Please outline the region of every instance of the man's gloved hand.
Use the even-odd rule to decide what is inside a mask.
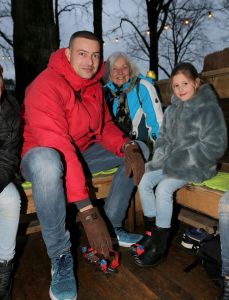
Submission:
[[[143,157],[139,148],[138,145],[137,145],[133,143],[130,143],[125,145],[124,151],[125,163],[125,167],[126,175],[129,176],[133,175],[134,184],[137,186],[139,183],[145,171],[145,166],[144,162]]]
[[[94,207],[84,211],[80,211],[79,214],[79,218],[82,223],[86,233],[89,243],[92,248],[92,249],[97,251],[97,253],[104,255],[105,258],[109,258],[109,252],[112,251],[112,242],[105,223],[96,207]]]

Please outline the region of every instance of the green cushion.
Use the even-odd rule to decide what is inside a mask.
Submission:
[[[100,175],[110,175],[114,174],[117,170],[118,168],[116,167],[114,168],[102,171],[97,172],[92,174],[93,177]],[[22,183],[22,186],[24,189],[28,189],[32,187],[32,183],[28,181],[26,181]]]
[[[218,172],[217,175],[209,179],[197,184],[195,183],[191,183],[194,185],[199,186],[203,186],[225,192],[229,189],[229,173],[223,172]],[[110,175],[114,174],[117,170],[117,167],[114,168],[94,173],[93,172],[93,177],[100,175]],[[32,187],[32,183],[28,181],[26,181],[22,183],[22,187],[26,189],[27,188],[28,189]]]
[[[220,191],[225,192],[229,189],[229,173],[225,172],[218,172],[216,176],[215,176],[210,179],[209,179],[197,184],[195,183],[191,183],[194,185],[201,186],[205,186],[209,188],[215,189]]]
[[[28,181],[24,181],[21,185],[23,188],[24,189],[28,189],[32,187],[32,183]]]
[[[116,167],[114,168],[102,171],[97,172],[92,174],[93,177],[100,175],[111,175],[115,173],[117,171],[118,167]]]

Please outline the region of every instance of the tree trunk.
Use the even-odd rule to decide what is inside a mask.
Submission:
[[[14,23],[13,37],[14,47],[14,53],[16,85],[16,95],[19,102],[23,101],[25,89],[31,82],[46,66],[51,52],[58,48],[58,44],[56,26],[54,22],[53,4],[53,0],[38,0],[34,1],[28,0],[11,0],[12,8],[12,16]]]
[[[150,32],[150,48],[149,59],[150,57],[149,66],[150,70],[154,71],[156,75],[157,79],[158,77],[158,36],[157,31],[158,17],[158,13],[157,9],[158,1],[146,1],[147,6],[148,24]]]
[[[102,21],[102,0],[93,0],[93,6],[94,22],[94,32],[98,38],[102,41],[103,39]],[[101,50],[101,54],[103,57],[103,47]]]

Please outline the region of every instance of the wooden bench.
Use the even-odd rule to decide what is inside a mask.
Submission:
[[[206,187],[200,186],[188,185],[177,191],[176,196],[176,202],[183,207],[196,212],[213,219],[218,220],[218,210],[220,198],[223,196],[224,192],[214,189]],[[219,165],[219,170],[225,172],[229,172],[229,167],[228,158],[225,156]],[[186,216],[185,216],[180,220],[185,221]]]
[[[200,227],[204,221],[206,224],[206,230],[208,226],[212,226],[218,221],[218,211],[219,201],[223,194],[223,192],[205,187],[191,185],[187,185],[176,192],[175,197],[176,203],[180,205],[182,208],[178,217],[181,221],[193,226]],[[137,191],[131,202],[128,212],[127,220],[126,224],[130,232],[134,232],[135,225],[143,225],[143,216],[141,204],[138,192]],[[107,197],[113,177],[113,175],[99,175],[92,178],[92,184],[94,193],[94,198],[92,193],[92,199],[99,199],[103,199]],[[32,188],[25,189],[24,190],[25,197],[22,202],[22,214],[27,215],[36,213],[32,197]],[[31,233],[40,230],[39,226],[34,226],[26,228],[26,233]],[[221,170],[229,171],[229,163],[225,163],[221,166]],[[201,216],[204,216],[216,220],[212,222]],[[193,212],[198,213],[198,215],[191,213]]]
[[[223,192],[205,187],[199,186],[189,186],[189,185],[184,187],[177,191],[176,196],[176,202],[182,206],[200,213],[212,218],[217,219],[218,219],[218,211],[219,201],[222,196],[224,193]]]
[[[174,196],[176,204],[182,207],[181,208],[178,215],[178,219],[183,222],[195,227],[202,227],[210,232],[213,228],[218,225],[218,212],[219,202],[224,193],[224,192],[214,189],[202,186],[190,185],[186,185],[177,191]],[[136,221],[137,226],[143,224],[143,217],[140,199],[137,192],[135,199]],[[224,168],[224,171],[228,171],[228,164],[226,164],[226,168]]]
[[[21,218],[21,223],[27,224],[31,222],[31,226],[27,226],[24,231],[27,234],[33,233],[41,230],[38,221],[31,221],[32,217],[36,212],[36,211],[32,195],[32,188],[28,188],[23,188],[21,195],[22,195]],[[113,175],[100,175],[93,177],[92,181],[93,191],[91,194],[92,199],[103,199],[107,197],[113,177]],[[131,201],[126,221],[126,226],[130,232],[134,232],[134,223],[135,225],[134,216],[134,201]]]
[[[180,206],[178,215],[178,219],[183,223],[199,228],[202,227],[210,233],[212,232],[214,227],[218,227],[218,209],[219,201],[223,194],[223,192],[198,186],[185,186],[176,192],[174,196],[175,198],[175,205],[177,204]],[[139,195],[140,194],[136,193],[135,202],[135,225],[143,225],[143,216],[141,204]]]

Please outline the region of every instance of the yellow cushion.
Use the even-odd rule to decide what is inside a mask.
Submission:
[[[97,172],[92,174],[93,177],[100,175],[111,175],[115,173],[117,171],[118,167],[116,167],[114,168],[102,171]]]
[[[198,186],[206,186],[206,187],[214,189],[225,192],[229,189],[229,173],[225,172],[218,172],[215,176],[210,179],[209,179],[197,184],[195,183],[191,183]]]

